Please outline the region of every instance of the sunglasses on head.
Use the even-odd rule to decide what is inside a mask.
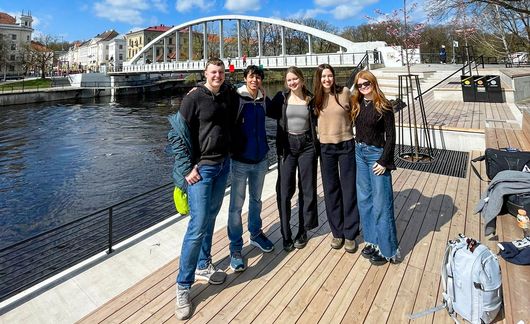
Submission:
[[[356,86],[358,89],[370,87],[371,86],[371,82],[369,81],[364,81],[366,82],[356,84]]]

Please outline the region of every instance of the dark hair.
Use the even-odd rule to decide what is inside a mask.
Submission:
[[[254,74],[260,76],[263,81],[265,77],[263,69],[262,69],[255,65],[250,65],[248,66],[247,66],[243,73],[244,78],[248,77],[246,76]]]
[[[211,57],[213,58],[209,58],[205,65],[204,70],[205,71],[206,71],[209,65],[221,66],[224,67],[224,62],[220,59],[216,57]]]
[[[286,70],[285,77],[285,79],[288,73],[291,73],[297,76],[302,83],[302,92],[307,103],[309,103],[310,100],[312,96],[311,92],[307,89],[305,82],[305,78],[301,69],[295,66],[291,66]],[[287,84],[286,80],[284,80],[285,84],[286,89],[287,88]]]
[[[338,99],[338,94],[342,92],[343,87],[337,85],[335,76],[335,72],[332,66],[328,64],[322,64],[317,67],[315,72],[313,80],[314,88],[314,101],[317,115],[324,109],[323,105],[325,96],[325,92],[322,85],[321,80],[322,74],[325,69],[329,69],[333,75],[334,81],[333,85],[331,87],[330,91],[333,95],[337,103],[344,109],[344,108],[340,103]]]

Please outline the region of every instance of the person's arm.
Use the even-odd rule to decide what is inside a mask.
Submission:
[[[267,97],[266,98],[266,112],[267,116],[276,120],[280,119],[282,115],[282,110],[285,98],[282,92],[280,90],[273,98],[272,100]]]
[[[394,155],[396,138],[395,125],[395,116],[392,110],[386,110],[383,115],[384,128],[385,132],[385,142],[382,157],[376,162],[387,169],[393,170],[396,168],[394,162]]]

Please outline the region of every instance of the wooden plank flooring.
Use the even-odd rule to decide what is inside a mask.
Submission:
[[[515,122],[515,118],[510,108],[507,103],[464,102],[458,101],[444,101],[434,100],[434,93],[426,93],[424,100],[424,104],[427,123],[430,127],[440,128],[464,131],[483,132],[486,127],[486,122],[492,127],[511,129],[520,129],[520,126]],[[407,117],[409,107],[404,107],[403,112]],[[419,114],[419,106],[416,100],[416,110]],[[408,125],[408,116],[403,123]],[[418,115],[418,121],[422,120]]]
[[[195,312],[189,323],[399,323],[408,322],[409,313],[425,310],[439,304],[441,300],[440,267],[447,240],[462,232],[484,240],[480,216],[472,213],[484,186],[474,175],[458,178],[404,169],[393,172],[394,198],[398,235],[403,261],[398,264],[388,264],[378,267],[373,266],[357,252],[352,254],[330,248],[331,236],[325,213],[321,184],[319,180],[319,212],[320,226],[309,233],[310,239],[306,248],[289,253],[283,252],[275,196],[268,199],[263,206],[263,226],[267,236],[276,244],[273,253],[263,254],[256,248],[248,246],[248,233],[244,233],[245,247],[243,252],[248,261],[248,269],[240,274],[229,271],[228,240],[225,228],[215,233],[212,251],[214,262],[228,273],[227,282],[218,286],[197,283],[193,286],[191,295],[195,306]],[[79,323],[178,323],[174,315],[175,281],[178,269],[178,258],[82,319]],[[453,323],[444,310],[416,320],[412,323]],[[293,205],[293,215],[297,214],[297,207]],[[486,240],[486,244],[491,245],[496,242]],[[294,234],[298,227],[293,222]],[[473,152],[473,158],[481,152]]]

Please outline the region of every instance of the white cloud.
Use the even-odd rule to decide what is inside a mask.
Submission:
[[[226,0],[224,8],[225,7],[228,11],[239,12],[256,11],[260,9],[261,9],[261,1],[259,0]]]
[[[332,10],[333,17],[339,20],[342,20],[356,17],[359,12],[360,12],[362,8],[358,6],[346,5],[341,5]]]
[[[305,10],[301,10],[292,14],[287,17],[290,19],[301,19],[314,18],[318,16],[319,15],[326,13],[328,11],[321,9],[309,9]]]
[[[102,0],[104,1],[96,2],[93,6],[96,16],[107,19],[111,21],[116,21],[134,24],[141,24],[144,22],[143,13],[154,8],[159,11],[167,12],[167,5],[166,0],[153,0],[149,1],[139,0]]]
[[[189,11],[194,7],[200,8],[201,9],[206,10],[215,5],[215,1],[201,0],[177,0],[175,6],[177,11],[180,12],[185,12]]]
[[[308,10],[308,12],[312,10],[317,12],[319,14],[328,13],[334,17],[332,18],[339,20],[343,20],[358,17],[358,13],[365,7],[374,3],[378,2],[380,0],[354,0],[349,2],[345,5],[343,0],[314,0],[314,3],[317,8],[315,9]]]

